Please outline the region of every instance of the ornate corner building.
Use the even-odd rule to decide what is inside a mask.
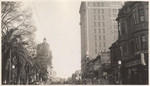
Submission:
[[[117,19],[116,19],[118,23],[118,39],[115,43],[114,42],[110,48],[111,65],[113,69],[114,70],[113,75],[114,80],[118,78],[120,79],[122,84],[148,84],[148,26],[149,20],[148,13],[148,2],[143,2],[135,1],[133,2],[125,2],[124,6],[120,9]],[[121,65],[120,69],[118,69],[118,61],[121,61]],[[118,76],[118,71],[116,70],[120,70],[120,76]]]

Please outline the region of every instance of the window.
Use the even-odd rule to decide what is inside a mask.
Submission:
[[[105,27],[105,23],[103,21],[103,27]]]
[[[105,33],[105,29],[103,29],[103,33]]]
[[[123,48],[123,55],[126,56],[127,56],[127,45],[124,45]]]
[[[99,42],[99,47],[101,47],[101,42]]]
[[[102,14],[104,14],[104,9],[102,9]]]
[[[136,13],[136,9],[134,5],[133,7],[133,25],[137,24]]]
[[[97,3],[98,8],[100,5],[100,3]]]
[[[149,8],[148,10],[149,6],[149,4],[148,1],[145,5],[146,11],[145,9],[146,15],[145,14],[146,18],[146,21],[150,20],[148,19],[150,18],[147,18],[149,14],[148,15],[149,11]]]
[[[116,21],[117,20],[113,19],[113,23],[116,23]]]
[[[93,1],[93,5],[95,8],[96,5]]]
[[[96,29],[94,29],[94,33],[96,34]]]
[[[104,4],[104,3],[101,3],[103,8]]]
[[[95,42],[95,47],[97,47],[97,42]]]
[[[94,15],[94,20],[96,20],[96,15]]]
[[[96,9],[93,9],[94,13],[95,15],[96,13]]]
[[[134,12],[133,15],[133,22],[134,20],[133,25],[137,23],[136,16],[136,12]]]
[[[128,23],[128,26],[127,24],[129,32],[131,31],[132,26],[131,21],[132,23],[132,18],[131,20],[132,16],[129,16],[128,21],[127,19]]]
[[[131,41],[130,48],[130,55],[133,55],[134,53],[134,41]]]
[[[138,8],[139,10],[138,9],[139,13],[139,21],[142,22],[144,21],[144,9],[143,4],[139,4]]]
[[[100,15],[98,15],[98,20],[100,20]]]
[[[115,9],[113,9],[113,12],[115,12]]]
[[[115,34],[114,36],[114,40],[116,40]]]
[[[99,33],[101,33],[100,27],[99,29]]]
[[[103,35],[103,40],[105,40],[105,35]]]
[[[97,54],[97,49],[95,49],[95,54]]]
[[[142,50],[146,50],[148,46],[147,45],[147,37],[145,36],[141,36],[141,42]]]
[[[116,25],[113,25],[114,29],[116,28]]]
[[[94,37],[95,37],[95,42],[97,39],[96,34]]]
[[[94,27],[96,27],[96,22],[94,22]]]
[[[104,42],[103,44],[105,48],[106,44],[106,43]]]
[[[90,6],[90,3],[88,3],[88,6]]]
[[[120,46],[120,51],[122,57],[123,55],[123,50],[122,46]]]
[[[99,35],[99,40],[101,40],[101,35]]]
[[[116,17],[116,14],[113,14],[113,17]]]
[[[122,28],[121,30],[121,25],[120,21],[118,21],[118,25],[119,35],[122,35],[122,30],[121,32]]]
[[[102,15],[102,20],[104,20],[104,15]]]
[[[140,49],[139,40],[138,36],[135,40],[136,46],[136,51],[139,51]]]
[[[98,26],[100,27],[100,22],[98,22]]]
[[[126,34],[126,26],[125,25],[127,24],[123,23],[122,26],[122,34]]]
[[[106,52],[106,49],[104,49],[104,52]]]

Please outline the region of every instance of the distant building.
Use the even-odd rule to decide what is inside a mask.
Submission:
[[[109,51],[107,52],[102,52],[101,56],[100,54],[101,58],[101,64],[108,63],[110,63],[111,59],[110,61],[110,52]]]
[[[84,72],[82,74],[82,80],[83,84],[89,84],[87,85],[91,84],[95,84],[96,85],[101,83],[101,78],[104,78],[109,77],[110,73],[111,75],[110,60],[108,60],[109,54],[107,53],[102,53],[100,54],[94,59],[87,61],[85,67]]]
[[[143,2],[138,1],[134,2],[126,2],[119,12],[118,16],[116,20],[118,21],[118,28],[119,38],[115,43],[114,42],[110,48],[111,58],[111,64],[113,68],[114,72],[113,71],[114,79],[118,77],[118,73],[117,70],[122,70],[120,71],[121,75],[119,79],[120,80],[121,80],[123,84],[148,84],[148,28],[149,19],[148,14],[148,2]],[[119,63],[118,65],[118,61],[121,61],[121,69],[118,69]]]
[[[109,50],[108,48],[110,47],[112,43],[116,41],[118,38],[118,34],[117,23],[115,19],[116,19],[119,9],[122,7],[123,3],[119,1],[106,2],[102,1],[96,2],[98,1],[93,1],[95,2],[83,2],[81,3],[80,12],[80,17],[81,35],[81,70],[83,73],[85,69],[86,59],[87,57],[91,59],[93,59],[98,55],[99,51],[106,52],[110,51]]]

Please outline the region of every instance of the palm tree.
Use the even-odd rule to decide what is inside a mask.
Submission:
[[[31,57],[28,52],[26,47],[24,46],[28,46],[27,42],[25,42],[23,41],[26,36],[33,33],[32,28],[33,28],[31,20],[31,15],[29,11],[27,10],[21,10],[20,5],[21,7],[21,2],[15,2],[3,1],[1,4],[2,10],[1,21],[1,25],[2,31],[1,29],[2,37],[2,84],[6,83],[7,84],[11,84],[12,76],[12,59],[15,59],[16,61],[15,67],[17,74],[16,73],[17,78],[17,82],[19,85],[20,81],[20,77],[22,72],[26,70],[24,69],[23,69],[26,63],[27,64],[33,66],[33,63]]]
[[[43,58],[39,57],[36,57],[35,60],[36,64],[39,69],[39,79],[42,81],[46,81],[48,77],[47,76],[48,73],[47,68],[47,60]]]
[[[17,76],[17,83],[19,83],[21,70],[22,65],[26,62],[30,64],[31,65],[33,65],[30,59],[28,58],[30,58],[26,49],[24,46],[28,44],[24,42],[23,43],[21,35],[14,35],[14,33],[19,29],[9,29],[11,30],[7,30],[4,34],[3,32],[2,39],[2,68],[3,82],[5,79],[6,71],[6,67],[7,67],[9,63],[10,64],[9,67],[11,71],[11,62],[12,58],[16,57],[17,63],[17,69],[18,67]],[[12,77],[9,74],[9,79]],[[10,84],[10,79],[9,81],[8,79],[8,83]],[[9,59],[11,61],[8,63]]]

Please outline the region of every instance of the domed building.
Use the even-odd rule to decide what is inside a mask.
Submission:
[[[36,58],[39,62],[41,66],[42,65],[43,68],[46,68],[47,72],[48,72],[46,76],[50,79],[51,79],[51,73],[53,69],[51,68],[53,68],[52,65],[52,54],[50,50],[49,43],[48,45],[47,41],[45,37],[43,40],[43,43],[38,44],[37,47],[37,53]],[[41,69],[40,71],[42,71]]]

